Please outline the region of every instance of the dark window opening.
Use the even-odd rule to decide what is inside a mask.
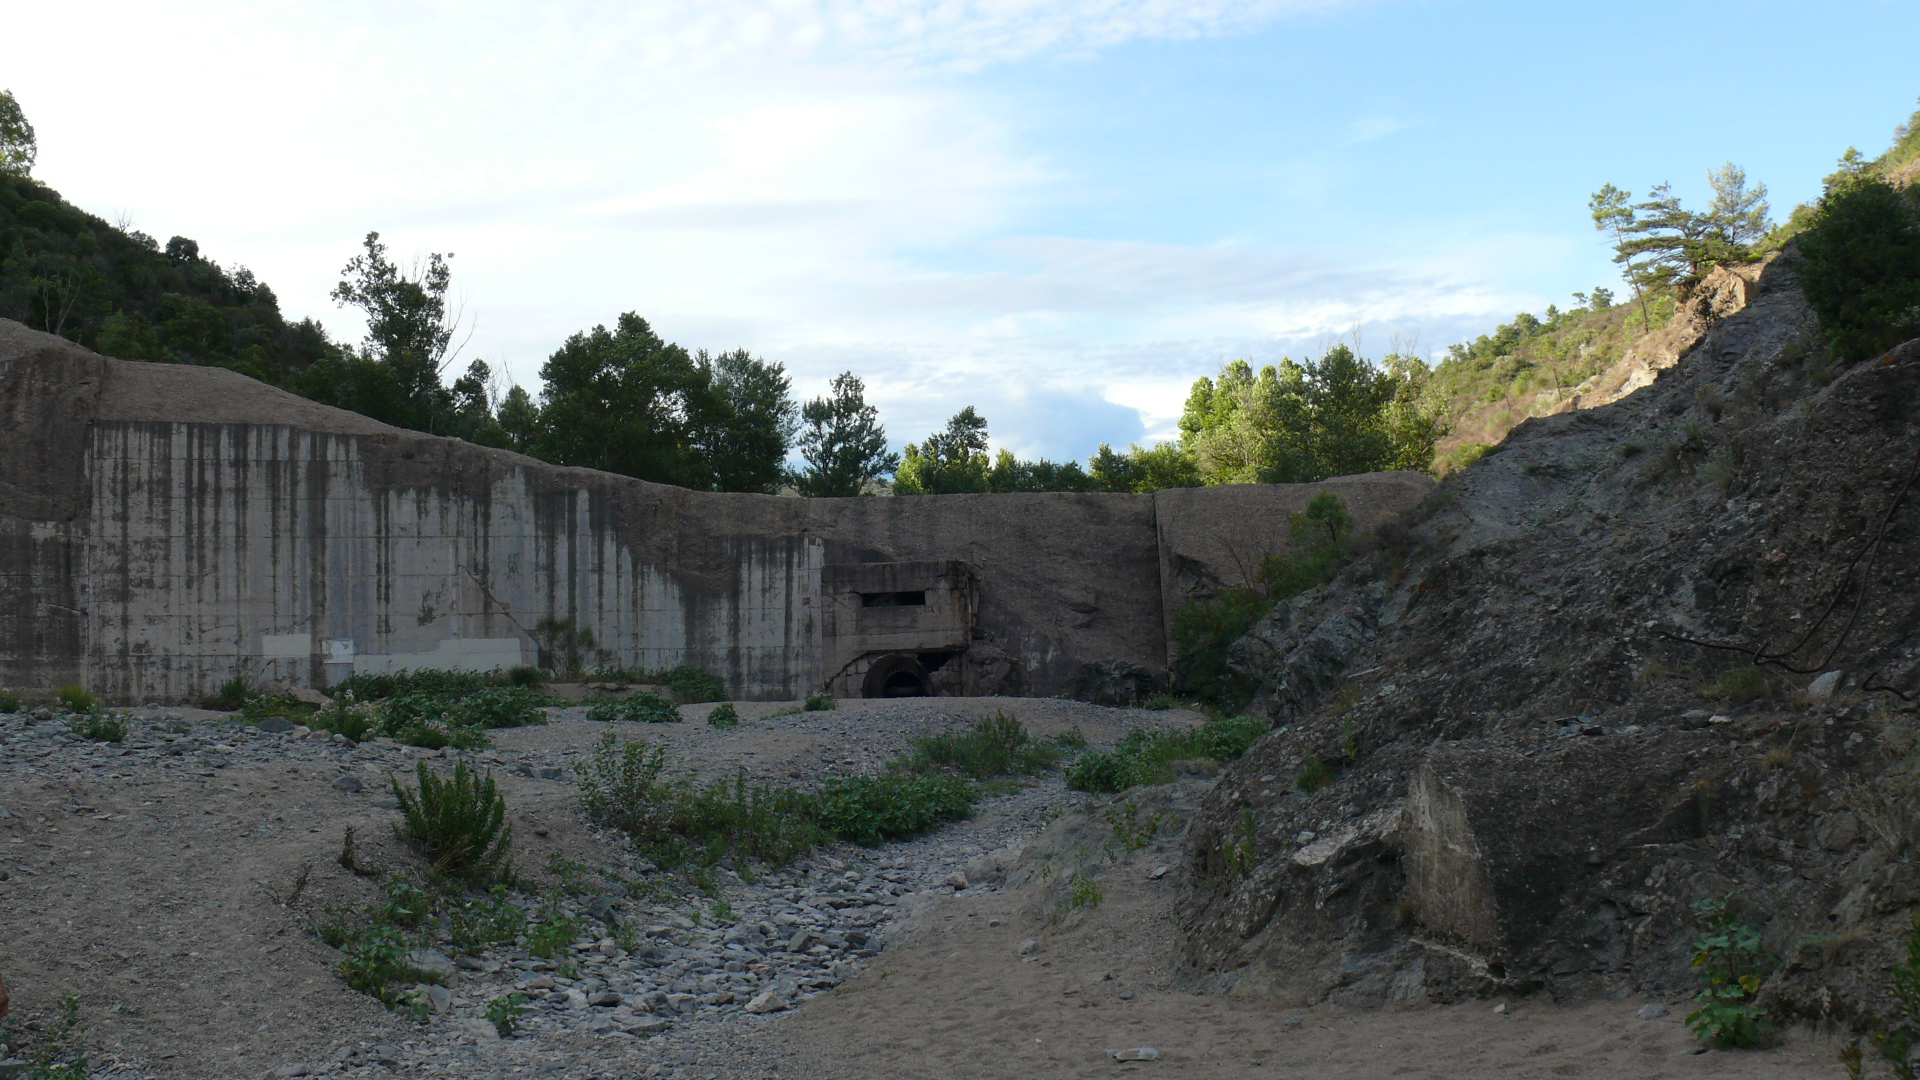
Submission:
[[[885,607],[926,606],[926,592],[923,590],[876,593],[862,593],[861,598],[863,607]]]
[[[926,652],[918,654],[923,670],[930,673],[941,669],[955,654],[950,652]]]

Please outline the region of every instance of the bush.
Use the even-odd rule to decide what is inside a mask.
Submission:
[[[1297,788],[1306,794],[1312,794],[1334,783],[1335,776],[1316,754],[1309,753],[1304,757],[1296,770],[1295,781]]]
[[[434,873],[473,881],[511,874],[510,860],[511,825],[506,822],[505,804],[490,774],[483,778],[473,775],[464,762],[457,762],[450,780],[443,780],[423,762],[417,763],[418,788],[408,790],[396,777],[391,783],[404,820],[395,826],[396,835],[417,852],[432,861]]]
[[[1905,940],[1906,960],[1892,967],[1892,992],[1898,1004],[1893,1022],[1881,1022],[1870,1034],[1871,1043],[1897,1079],[1920,1075],[1920,1059],[1913,1056],[1920,1047],[1920,917],[1916,917]],[[1854,1080],[1861,1076],[1861,1052],[1856,1044],[1842,1052],[1841,1058]]]
[[[722,680],[708,672],[684,665],[653,674],[652,678],[644,681],[652,681],[666,686],[686,703],[704,703],[728,700],[727,688]]]
[[[525,930],[527,919],[525,911],[509,899],[505,885],[495,885],[489,894],[453,898],[445,906],[447,934],[455,950],[466,953],[477,953],[494,944],[513,941]]]
[[[85,1042],[85,1026],[81,1018],[79,995],[70,993],[61,999],[59,1016],[46,1024],[28,1024],[32,1037],[12,1027],[12,1020],[0,1020],[0,1058],[9,1059],[9,1067],[21,1070],[7,1074],[26,1080],[82,1080],[90,1074]]]
[[[360,700],[381,700],[412,694],[463,695],[498,684],[499,680],[491,673],[434,669],[414,669],[403,671],[375,674],[356,674],[333,687],[333,695],[350,694]]]
[[[936,768],[949,768],[975,779],[1012,774],[1029,774],[1041,772],[1057,763],[1061,751],[1055,746],[1033,740],[1018,719],[1003,712],[979,722],[966,732],[911,739],[915,752],[907,767],[913,772],[926,772]]]
[[[665,750],[636,741],[622,741],[609,731],[578,775],[582,810],[595,823],[620,829],[673,864],[698,849],[709,863],[726,856],[752,856],[783,865],[828,838],[815,823],[816,809],[812,795],[765,786],[748,787],[743,774],[731,784],[720,782],[701,787],[683,782],[663,782]]]
[[[508,670],[506,674],[507,682],[511,685],[531,688],[547,682],[547,673],[538,667],[530,666],[520,666]]]
[[[390,698],[384,704],[384,725],[391,735],[417,721],[432,720],[450,727],[485,729],[518,727],[546,723],[545,715],[539,710],[549,699],[522,686],[488,686],[464,692],[410,691]]]
[[[1753,1046],[1771,1029],[1763,1009],[1753,1003],[1762,982],[1778,961],[1762,945],[1760,931],[1736,918],[1734,896],[1699,900],[1694,906],[1708,932],[1693,943],[1693,966],[1700,969],[1700,980],[1705,986],[1694,998],[1700,1007],[1686,1017],[1686,1024],[1701,1042],[1725,1048]]]
[[[1152,732],[1132,729],[1109,751],[1092,751],[1081,755],[1066,777],[1069,788],[1096,793],[1114,793],[1135,786],[1169,782],[1172,761],[1204,758],[1222,762],[1237,759],[1268,728],[1265,720],[1257,717],[1241,716],[1213,719],[1191,730]]]
[[[737,726],[740,722],[740,717],[734,705],[729,702],[721,704],[709,712],[706,722],[712,727],[723,730]]]
[[[71,723],[71,729],[76,736],[89,740],[116,743],[122,742],[128,732],[123,721],[114,716],[88,713],[75,718]]]
[[[235,675],[223,682],[215,694],[203,700],[203,707],[217,711],[239,711],[253,695],[253,690],[244,675]]]
[[[21,699],[13,692],[0,688],[0,713],[17,713],[22,711]]]
[[[946,822],[966,819],[970,814],[975,795],[965,782],[955,777],[915,777],[893,774],[833,780],[822,787],[819,794],[819,825],[842,838],[871,848],[885,841],[914,836]]]
[[[826,711],[836,709],[837,701],[830,695],[823,693],[816,693],[805,698],[802,711]]]
[[[1834,353],[1843,360],[1854,361],[1872,357],[1920,333],[1920,194],[1912,190],[1902,192],[1880,178],[1862,177],[1840,181],[1821,199],[1814,223],[1797,240],[1804,261],[1799,274],[1802,291],[1819,316]]]
[[[503,1039],[512,1037],[515,1033],[518,1020],[524,1012],[525,994],[514,992],[502,997],[492,999],[488,1004],[484,1018],[493,1025],[499,1037]]]
[[[597,722],[668,723],[681,721],[681,717],[675,704],[666,698],[651,693],[641,693],[625,699],[601,698],[591,702],[586,719]]]
[[[551,959],[564,959],[568,954],[570,947],[586,928],[577,917],[566,915],[557,896],[548,895],[527,932],[527,950],[530,955]]]
[[[380,731],[383,720],[381,708],[373,703],[355,701],[351,692],[335,695],[330,704],[321,708],[305,719],[310,728],[332,731],[356,742],[361,742]]]
[[[1765,673],[1758,665],[1746,665],[1729,671],[1702,689],[1703,696],[1738,706],[1770,696],[1771,689]]]
[[[94,695],[83,687],[78,685],[69,685],[60,688],[55,695],[58,703],[69,711],[77,713],[90,713],[98,708],[98,702]]]

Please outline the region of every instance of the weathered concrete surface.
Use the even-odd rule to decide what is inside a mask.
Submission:
[[[225,370],[115,361],[0,319],[0,684],[45,687],[80,681],[112,701],[193,699],[236,673],[298,685],[321,686],[352,673],[422,665],[485,668],[537,659],[530,631],[542,617],[569,618],[592,630],[611,662],[653,668],[686,662],[716,672],[739,698],[790,698],[831,685],[845,693],[881,664],[954,663],[930,688],[1045,695],[1068,693],[1090,665],[1116,662],[1165,676],[1167,607],[1236,577],[1234,558],[1284,543],[1286,518],[1325,486],[1341,492],[1364,524],[1419,501],[1430,485],[1405,473],[1296,486],[1216,488],[1150,496],[1066,493],[826,500],[692,492],[401,430],[296,397]],[[971,578],[964,606],[946,603],[924,642],[897,633],[933,615],[861,615],[845,584],[876,573],[849,565],[958,563]],[[1169,592],[1166,567],[1178,564],[1182,584]],[[827,602],[851,618],[826,618]]]

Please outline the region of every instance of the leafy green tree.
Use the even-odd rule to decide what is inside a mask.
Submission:
[[[1714,198],[1706,215],[1707,227],[1730,256],[1750,257],[1753,246],[1766,237],[1771,229],[1766,185],[1760,183],[1748,189],[1744,170],[1728,161],[1720,169],[1710,171],[1708,175]]]
[[[919,445],[908,443],[904,448],[903,459],[895,474],[894,491],[900,495],[969,493],[990,491],[988,478],[989,470],[987,421],[978,415],[973,406],[968,406],[951,417],[945,430],[931,435]]]
[[[987,475],[987,490],[994,492],[1077,492],[1098,490],[1093,481],[1077,462],[1056,463],[1043,458],[1031,461],[1017,458],[1010,450],[1002,449],[996,455]]]
[[[1590,198],[1589,206],[1595,228],[1609,236],[1615,248],[1614,262],[1622,267],[1623,278],[1633,288],[1636,303],[1641,309],[1644,325],[1651,327],[1651,318],[1644,296],[1644,289],[1651,281],[1646,264],[1625,253],[1630,231],[1636,223],[1636,216],[1631,204],[1631,193],[1607,183]]]
[[[707,371],[713,392],[722,406],[699,438],[715,488],[724,491],[775,493],[782,479],[783,465],[796,434],[798,409],[790,394],[791,383],[782,364],[763,362],[742,349],[710,357],[702,350],[695,358],[696,364]]]
[[[1596,228],[1611,235],[1615,242],[1615,262],[1621,264],[1641,303],[1643,318],[1647,317],[1644,295],[1646,288],[1672,284],[1686,290],[1701,279],[1713,266],[1750,261],[1755,257],[1754,245],[1769,233],[1767,193],[1764,183],[1749,188],[1744,170],[1730,162],[1707,174],[1715,196],[1707,211],[1699,214],[1685,209],[1666,183],[1654,187],[1645,201],[1629,205],[1630,194],[1606,184],[1589,201]]]
[[[1103,443],[1089,461],[1087,471],[1096,491],[1148,493],[1164,488],[1200,486],[1202,482],[1197,465],[1192,456],[1178,442],[1168,441],[1146,448],[1134,443],[1125,454],[1114,452],[1109,445]]]
[[[525,388],[514,384],[501,399],[497,411],[496,420],[504,440],[501,447],[523,453],[530,453],[539,435],[541,420],[539,407]]]
[[[700,489],[709,488],[714,477],[701,438],[726,413],[727,403],[713,390],[712,373],[682,347],[663,341],[640,315],[630,312],[620,316],[612,332],[602,325],[570,337],[542,366],[543,408],[533,447],[535,455],[557,464],[595,468],[652,481]]]
[[[1799,274],[1802,290],[1817,313],[1835,354],[1848,361],[1868,358],[1920,333],[1920,191],[1896,189],[1884,179],[1861,172],[1843,175],[1821,198],[1813,224],[1797,240],[1804,261]]]
[[[879,424],[877,409],[864,401],[864,383],[850,371],[833,378],[828,396],[808,401],[801,411],[803,425],[798,442],[805,469],[794,472],[790,478],[801,495],[812,497],[851,497],[861,495],[866,483],[892,474],[900,464],[899,456],[888,451],[884,427]]]
[[[37,157],[37,142],[34,130],[26,118],[17,100],[10,90],[0,90],[0,174],[24,177],[29,175]]]
[[[363,253],[352,258],[342,270],[343,278],[330,293],[338,306],[360,308],[369,323],[360,354],[388,366],[414,417],[403,426],[443,434],[453,413],[451,396],[441,383],[441,373],[450,361],[456,318],[450,317],[446,300],[451,278],[450,254],[434,253],[408,271],[391,262],[377,232],[366,234]]]

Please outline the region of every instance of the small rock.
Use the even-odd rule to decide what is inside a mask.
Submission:
[[[1121,992],[1118,996],[1121,1000],[1132,1000],[1135,996],[1135,990],[1129,989]]]
[[[590,1006],[611,1008],[622,1004],[622,997],[616,992],[605,989],[592,992],[587,998],[587,1002]]]
[[[274,734],[282,734],[292,731],[295,726],[291,720],[284,716],[269,716],[261,721],[258,728],[264,732]]]
[[[534,775],[540,779],[553,780],[561,780],[564,775],[564,770],[556,766],[542,766],[534,769]]]
[[[1171,868],[1166,865],[1160,865],[1153,870],[1149,875],[1149,880],[1158,880],[1165,877]]]
[[[1220,768],[1215,762],[1204,760],[1175,760],[1169,763],[1175,778],[1212,779],[1219,775]]]
[[[1033,954],[1037,948],[1037,942],[1033,939],[1024,939],[1018,943],[1016,949],[1018,955],[1024,956]]]
[[[293,1063],[277,1067],[270,1075],[277,1078],[303,1077],[312,1075],[312,1068],[308,1064],[300,1063]]]
[[[1822,703],[1831,701],[1845,672],[1833,670],[1822,673],[1809,684],[1806,692],[1807,700],[1812,703]]]
[[[335,789],[344,793],[357,793],[363,791],[363,784],[357,775],[348,772],[336,778],[333,783]]]
[[[549,975],[542,974],[529,979],[523,984],[527,989],[548,990],[555,988],[554,979]]]
[[[745,1007],[745,1012],[749,1014],[758,1015],[782,1011],[789,1007],[788,1002],[771,989],[763,992],[749,1001]]]
[[[1285,1025],[1290,1028],[1297,1028],[1303,1025],[1306,1018],[1304,1015],[1299,1015],[1288,1018],[1285,1022]]]
[[[449,982],[453,980],[457,971],[455,963],[439,950],[427,949],[416,949],[408,953],[407,963],[422,979],[440,982]]]
[[[942,884],[952,887],[957,891],[968,889],[969,883],[966,874],[962,871],[957,870],[947,875]]]
[[[1713,715],[1708,718],[1708,723],[1715,725],[1728,724],[1732,722],[1731,717],[1724,715]]]
[[[1502,1002],[1492,1006],[1492,1013],[1503,1015],[1509,1012],[1509,1008],[1507,1003]]]
[[[1161,1057],[1161,1053],[1153,1047],[1138,1047],[1134,1048],[1108,1051],[1115,1060],[1122,1061],[1148,1061],[1157,1060]]]
[[[1653,1021],[1667,1017],[1670,1013],[1669,1007],[1661,1004],[1646,1004],[1639,1009],[1637,1015],[1641,1021]]]
[[[469,1037],[480,1042],[498,1042],[500,1037],[497,1029],[490,1021],[483,1019],[469,1019],[460,1025],[461,1030]]]

